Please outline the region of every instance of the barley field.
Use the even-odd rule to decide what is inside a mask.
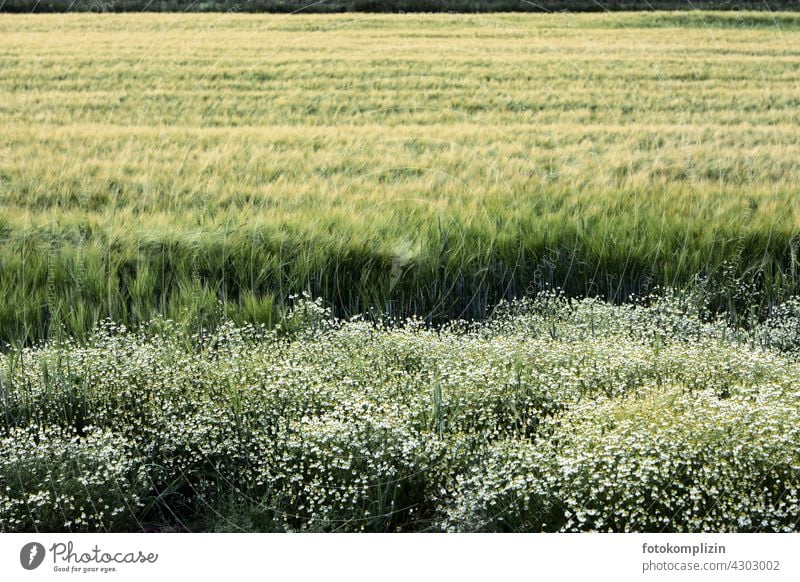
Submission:
[[[680,12],[676,13],[405,15],[76,14],[0,16],[0,531],[797,531],[800,512],[800,303],[800,14]]]

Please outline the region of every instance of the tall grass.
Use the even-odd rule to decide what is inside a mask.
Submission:
[[[196,330],[224,320],[273,324],[283,319],[293,294],[307,291],[326,300],[338,313],[417,314],[436,321],[457,317],[482,317],[500,300],[558,287],[575,296],[596,295],[616,301],[664,287],[699,285],[715,294],[715,307],[739,314],[754,302],[761,314],[798,287],[800,147],[794,15],[722,23],[738,17],[698,13],[670,15],[313,16],[161,15],[0,17],[0,129],[0,342],[29,342],[61,334],[81,338],[105,317],[132,327],[162,314]]]

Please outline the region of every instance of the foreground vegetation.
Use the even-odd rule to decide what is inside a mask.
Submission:
[[[531,302],[504,303],[485,324],[452,323],[437,330],[417,320],[398,322],[335,321],[319,301],[299,300],[280,331],[226,324],[212,333],[189,335],[163,319],[136,334],[106,323],[85,347],[66,342],[1,355],[0,531],[164,530],[483,531],[797,531],[800,506],[800,303],[785,304],[770,319],[744,333],[708,316],[696,297],[653,299],[650,305],[613,306],[593,300],[571,302],[552,294]]]
[[[224,319],[272,325],[285,316],[287,296],[306,291],[323,298],[341,316],[363,313],[425,316],[431,321],[485,316],[491,304],[559,286],[573,296],[597,295],[614,301],[648,293],[657,286],[685,286],[699,275],[719,290],[719,307],[750,308],[725,290],[742,280],[753,287],[745,298],[762,313],[797,290],[800,211],[797,52],[800,18],[793,14],[698,14],[349,16],[139,15],[3,16],[0,20],[0,128],[0,343],[31,343],[64,330],[68,337],[85,338],[104,317],[132,327],[160,315],[209,329]]]

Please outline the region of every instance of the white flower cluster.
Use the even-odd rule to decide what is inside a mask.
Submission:
[[[48,531],[55,530],[88,531],[110,531],[129,523],[130,517],[140,509],[145,469],[125,438],[109,430],[85,426],[79,435],[75,429],[67,430],[54,426],[42,427],[32,424],[24,428],[12,428],[0,442],[0,528],[4,531]]]
[[[187,529],[287,531],[586,531],[797,531],[800,508],[800,375],[790,304],[773,318],[746,331],[697,316],[676,298],[653,300],[649,305],[612,306],[595,300],[571,301],[551,295],[499,305],[490,321],[431,327],[416,319],[380,325],[360,319],[336,321],[320,302],[301,297],[281,330],[226,324],[213,331],[191,335],[165,320],[136,333],[105,324],[85,346],[69,342],[7,352],[0,359],[0,531]]]

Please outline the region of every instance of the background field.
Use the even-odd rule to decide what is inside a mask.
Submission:
[[[44,339],[60,327],[81,338],[103,317],[133,326],[160,313],[194,326],[215,324],[225,314],[236,321],[275,322],[291,294],[307,290],[344,315],[373,311],[430,318],[481,317],[499,300],[559,285],[569,293],[619,300],[664,285],[684,287],[704,276],[718,303],[741,309],[739,298],[763,307],[796,289],[800,198],[800,16],[785,14],[697,14],[343,16],[146,15],[3,16],[0,27],[0,341]]]

